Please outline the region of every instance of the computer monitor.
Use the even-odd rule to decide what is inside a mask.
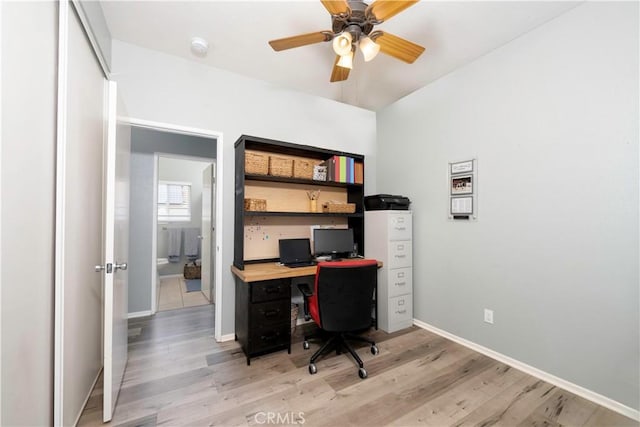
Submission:
[[[333,258],[347,257],[354,249],[354,242],[353,229],[342,229],[320,228],[316,228],[313,233],[314,247],[314,252],[315,256],[322,256],[329,255]]]

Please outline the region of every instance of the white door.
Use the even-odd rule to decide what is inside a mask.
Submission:
[[[105,241],[105,260],[106,266],[104,292],[104,349],[103,422],[111,421],[120,388],[127,360],[128,318],[128,274],[127,270],[129,235],[129,195],[130,177],[129,170],[131,129],[129,125],[118,122],[118,116],[123,114],[123,109],[117,93],[116,82],[109,82],[108,107],[108,120],[105,189],[105,227],[104,231]]]
[[[106,118],[106,80],[79,20],[67,1],[59,1],[60,15],[61,48],[59,60],[58,117],[58,133],[56,175],[55,321],[54,332],[54,425],[75,425],[102,366],[102,346],[103,274],[94,273],[94,265],[103,263],[103,177]]]
[[[211,303],[215,303],[214,280],[215,282],[215,265],[212,248],[212,244],[215,240],[214,236],[215,232],[213,224],[215,224],[215,164],[212,164],[203,170],[202,193],[201,243],[202,252],[201,261],[201,281],[202,291],[206,297]]]

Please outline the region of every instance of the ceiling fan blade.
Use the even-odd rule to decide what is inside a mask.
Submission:
[[[321,31],[319,32],[315,32],[279,39],[269,41],[269,43],[275,51],[279,51],[303,46],[323,42],[330,41],[332,38],[332,33],[328,31]]]
[[[386,21],[392,17],[418,2],[418,0],[377,0],[368,6],[365,11],[365,16],[370,17],[372,16],[379,21]]]
[[[337,64],[340,59],[340,55],[337,55],[333,66],[330,82],[335,82],[347,80],[347,79],[349,75],[350,69],[338,66]]]
[[[421,46],[399,37],[383,31],[376,31],[369,36],[380,46],[380,51],[388,55],[396,58],[410,64],[412,63],[424,52],[425,48]]]
[[[346,0],[321,0],[321,2],[327,10],[331,15],[337,15],[346,14],[350,16],[351,10]]]

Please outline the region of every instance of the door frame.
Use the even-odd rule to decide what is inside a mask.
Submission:
[[[171,123],[151,121],[132,117],[126,117],[121,120],[134,127],[145,128],[165,132],[201,137],[216,140],[216,192],[215,251],[215,265],[218,267],[222,265],[222,235],[223,213],[222,204],[224,192],[223,177],[223,133],[214,130],[183,126]],[[214,304],[214,337],[218,342],[222,341],[222,330],[221,326],[222,310],[220,306],[222,299],[222,268],[216,268],[214,281],[215,293],[215,299],[218,303]],[[157,273],[157,259],[151,259],[153,271],[152,276],[154,281]],[[153,220],[153,227],[157,232],[157,214]],[[157,163],[154,167],[154,182],[157,181]],[[153,292],[156,287],[152,286],[152,299],[156,297]],[[155,246],[158,242],[154,242],[154,248],[152,254],[157,252]],[[151,238],[155,241],[157,237],[155,233]],[[150,307],[155,308],[155,299]]]

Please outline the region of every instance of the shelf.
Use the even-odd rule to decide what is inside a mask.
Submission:
[[[245,174],[245,180],[286,183],[309,185],[317,186],[334,187],[342,188],[353,187],[362,187],[362,184],[350,183],[345,183],[330,181],[322,181],[305,179],[295,178],[290,178],[266,175]]]
[[[322,213],[304,212],[283,212],[261,211],[244,211],[244,216],[258,216],[271,217],[275,216],[304,217],[337,217],[358,218],[362,218],[364,217],[363,213],[328,213],[320,212]]]

